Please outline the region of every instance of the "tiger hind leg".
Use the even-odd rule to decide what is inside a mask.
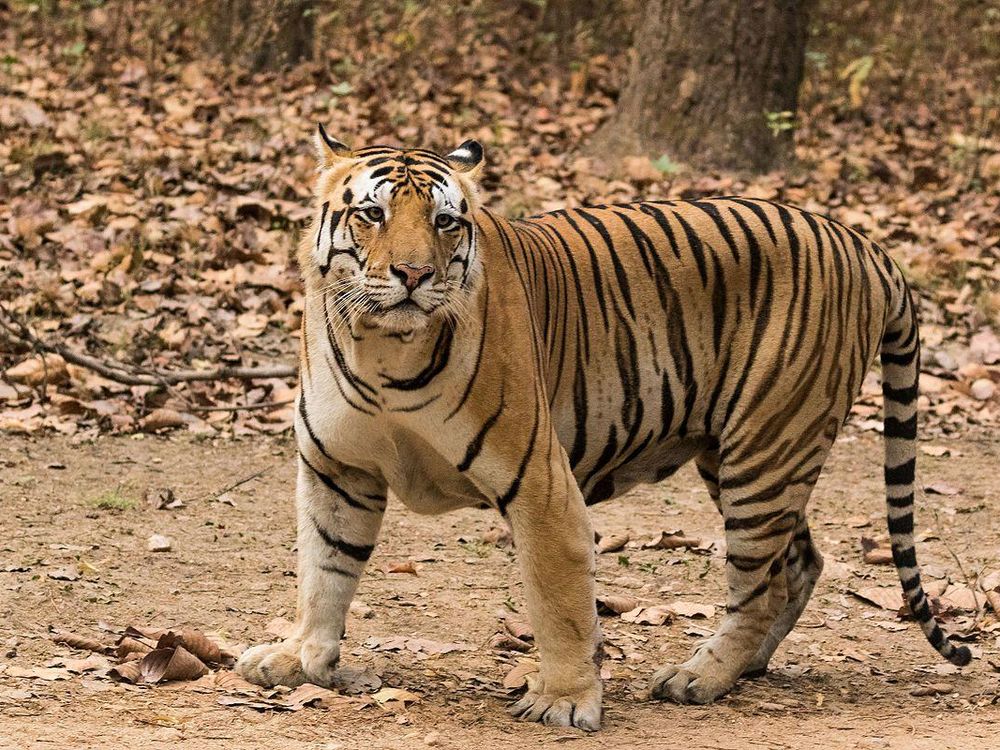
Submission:
[[[725,519],[727,550],[726,574],[729,592],[725,616],[717,632],[698,647],[690,658],[682,664],[663,667],[655,672],[650,683],[651,697],[683,703],[709,703],[729,691],[767,643],[773,626],[784,617],[789,608],[789,579],[785,573],[787,554],[813,484],[809,479],[770,487],[760,487],[757,481],[735,482],[729,488],[724,477],[721,483],[720,505]]]
[[[792,629],[805,609],[823,569],[823,558],[812,540],[807,520],[802,517],[796,530],[785,557],[784,573],[787,590],[787,601],[784,608],[778,615],[753,659],[743,673],[743,677],[751,678],[761,676],[766,673],[768,664],[778,646]]]

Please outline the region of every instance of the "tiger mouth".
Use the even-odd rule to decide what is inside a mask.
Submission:
[[[394,304],[380,307],[375,313],[383,315],[393,313],[406,313],[424,315],[430,313],[410,298],[406,298]]]

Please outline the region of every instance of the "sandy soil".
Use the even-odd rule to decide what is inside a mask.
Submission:
[[[506,716],[502,678],[519,659],[537,657],[490,650],[486,641],[501,628],[497,611],[524,606],[512,552],[478,540],[499,521],[491,512],[472,510],[435,518],[420,517],[391,506],[382,540],[358,593],[374,616],[349,623],[344,661],[379,671],[386,685],[412,690],[423,698],[404,712],[349,706],[278,713],[219,705],[217,694],[191,692],[185,684],[137,688],[87,676],[52,682],[2,674],[6,666],[37,667],[55,657],[82,656],[47,639],[50,625],[94,635],[98,624],[194,625],[248,644],[265,639],[264,626],[276,615],[294,616],[293,450],[290,439],[258,439],[215,444],[182,437],[111,438],[79,446],[61,438],[3,438],[0,456],[0,748],[374,748],[571,746],[580,750],[599,747],[796,748],[1000,748],[1000,671],[1000,630],[992,613],[981,618],[973,665],[959,671],[939,661],[914,625],[848,595],[848,589],[896,582],[893,568],[862,563],[859,537],[884,535],[879,436],[851,432],[841,439],[811,504],[814,531],[829,566],[802,621],[777,653],[769,676],[741,685],[713,707],[689,707],[645,702],[642,692],[655,665],[684,658],[696,639],[720,619],[680,619],[656,628],[603,617],[607,640],[622,650],[606,683],[604,730],[596,735],[514,722]],[[1000,516],[997,504],[999,445],[989,434],[941,442],[962,455],[921,458],[921,482],[945,482],[963,490],[954,496],[925,495],[917,512],[920,528],[934,533],[919,549],[928,576],[964,580],[953,554],[969,576],[1000,569]],[[652,602],[684,601],[723,604],[722,556],[628,548],[599,558],[599,592],[631,594]],[[605,534],[629,532],[640,541],[663,529],[682,529],[689,535],[718,540],[722,527],[696,474],[687,468],[676,477],[594,510],[595,528]],[[396,634],[467,643],[474,649],[421,659],[421,654],[376,652],[362,645],[367,638]],[[142,498],[149,487],[171,487],[186,506],[178,510],[153,510]],[[145,540],[154,532],[173,538],[172,552],[147,553]],[[389,564],[417,559],[418,576],[388,573]],[[212,499],[220,490],[257,472],[263,473],[227,493],[235,505]],[[50,575],[83,564],[83,575],[76,581],[56,580]],[[938,695],[910,694],[933,685]]]

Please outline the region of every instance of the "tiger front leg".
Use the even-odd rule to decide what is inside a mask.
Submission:
[[[244,652],[236,666],[236,671],[247,680],[268,687],[278,685],[296,686],[307,682],[323,686],[330,686],[338,662],[347,613],[365,565],[373,551],[385,509],[385,486],[358,472],[344,471],[329,474],[317,458],[308,462],[300,454],[297,486],[298,602],[295,634],[281,642],[257,646]]]
[[[595,601],[595,568],[592,532],[584,501],[563,459],[549,468],[551,475],[535,477],[535,481],[525,483],[507,508],[525,588],[529,618],[533,626],[541,657],[540,672],[523,697],[511,706],[510,712],[517,717],[556,726],[574,726],[591,732],[600,728],[602,687],[595,659],[600,637]]]

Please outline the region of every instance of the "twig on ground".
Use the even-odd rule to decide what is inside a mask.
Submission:
[[[294,403],[294,399],[267,402],[245,405],[221,406],[188,406],[185,410],[193,412],[230,412],[243,411],[262,410],[279,408]]]
[[[63,345],[50,343],[39,337],[0,302],[0,325],[12,337],[30,345],[41,354],[45,353],[58,354],[67,362],[86,368],[109,380],[131,386],[147,385],[152,386],[163,386],[196,381],[213,381],[229,379],[243,380],[296,377],[297,366],[277,365],[257,367],[241,367],[225,366],[203,370],[147,370],[145,375],[137,369],[121,363],[104,361],[75,351]]]
[[[214,492],[210,493],[209,497],[213,498],[217,498],[261,476],[271,469],[271,467],[266,467],[251,474]]]

